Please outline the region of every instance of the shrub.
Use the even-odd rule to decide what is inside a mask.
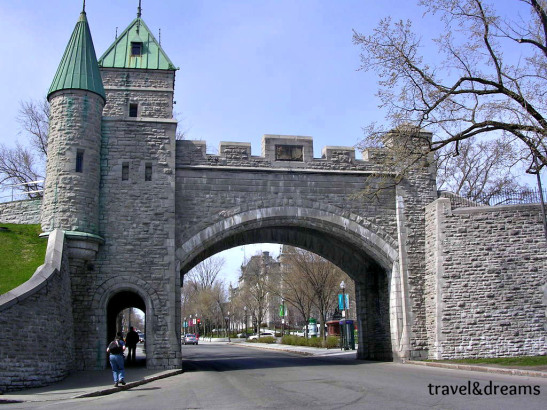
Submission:
[[[296,336],[290,335],[286,335],[282,337],[281,342],[283,344],[291,345],[295,345],[296,343],[295,338],[296,340]]]
[[[328,349],[337,348],[341,347],[340,346],[340,338],[337,336],[327,336],[326,345],[325,347]]]
[[[309,339],[303,337],[292,335],[286,335],[282,338],[281,343],[283,344],[300,346],[319,347],[334,348],[338,348],[340,344],[339,337],[335,336],[328,336],[325,342],[319,337],[313,337]]]
[[[276,338],[272,336],[263,336],[265,337],[261,337],[260,340],[255,340],[258,342],[263,343],[267,343],[271,344],[272,343],[276,343]]]
[[[323,342],[322,338],[318,337],[311,337],[311,338],[307,340],[307,346],[312,347],[323,347]]]

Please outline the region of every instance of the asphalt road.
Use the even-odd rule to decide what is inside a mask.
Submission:
[[[351,356],[305,357],[294,354],[221,344],[183,345],[185,373],[107,396],[51,402],[1,405],[2,409],[20,408],[65,409],[175,409],[436,409],[545,409],[547,401],[547,379],[470,372],[390,363],[378,363],[357,361]]]

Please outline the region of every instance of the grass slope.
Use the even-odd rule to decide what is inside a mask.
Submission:
[[[0,224],[0,294],[5,293],[20,285],[29,279],[34,273],[37,267],[44,263],[47,244],[47,239],[39,237],[41,230],[39,225]]]

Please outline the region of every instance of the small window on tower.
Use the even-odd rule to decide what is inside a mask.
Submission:
[[[124,180],[124,181],[129,179],[129,164],[128,162],[124,162],[122,165],[122,180]]]
[[[141,56],[142,54],[143,47],[143,43],[141,42],[131,42],[131,56]]]
[[[84,150],[77,150],[76,159],[76,164],[75,171],[80,173],[83,172],[83,166]]]
[[[129,106],[129,117],[137,117],[138,115],[138,103],[130,103]]]
[[[146,163],[145,168],[145,181],[151,181],[152,179],[152,164],[150,163]]]

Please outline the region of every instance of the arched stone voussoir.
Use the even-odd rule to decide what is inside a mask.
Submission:
[[[357,215],[341,211],[329,205],[330,209],[308,208],[300,206],[275,206],[266,208],[256,208],[238,212],[234,210],[223,211],[223,218],[205,227],[182,243],[176,252],[182,274],[205,258],[223,250],[248,243],[269,242],[277,242],[302,247],[320,254],[310,246],[306,246],[306,237],[328,237],[333,244],[342,244],[365,252],[367,256],[375,261],[389,271],[398,256],[396,241],[384,233],[377,227],[372,231],[370,223]]]
[[[128,275],[107,279],[97,288],[98,290],[93,297],[92,306],[94,310],[104,311],[111,297],[119,292],[128,291],[136,293],[137,295],[141,297],[148,309],[154,310],[155,307],[160,306],[160,299],[153,287],[144,280]]]

